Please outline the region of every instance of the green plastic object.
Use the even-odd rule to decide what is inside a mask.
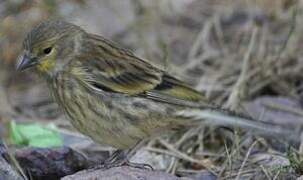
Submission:
[[[59,133],[56,130],[56,128],[54,124],[43,125],[38,123],[16,123],[15,121],[11,121],[9,124],[9,137],[12,144],[20,145],[24,145],[38,147],[46,147],[61,146],[62,144],[62,140]]]

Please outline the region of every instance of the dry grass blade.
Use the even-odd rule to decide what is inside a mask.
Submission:
[[[243,161],[236,177],[235,180],[238,180],[239,179],[245,164],[248,159],[249,156],[253,148],[257,143],[257,141],[255,141],[250,147],[247,152],[245,157]]]
[[[178,156],[178,158],[186,160],[193,163],[196,163],[204,167],[208,170],[214,173],[215,172],[211,169],[214,167],[211,167],[207,164],[203,163],[203,162],[193,158],[182,152],[175,148],[174,146],[167,142],[161,139],[159,139],[159,142],[165,147],[169,150],[171,151]]]
[[[19,163],[13,154],[11,154],[8,150],[7,154],[8,152],[9,159],[12,163],[12,164],[14,167],[20,174],[24,180],[28,180],[28,177],[27,177],[25,172],[24,171],[21,167]],[[6,144],[6,143],[3,142],[4,147],[7,149],[8,149],[8,148]]]
[[[241,73],[231,93],[227,102],[227,107],[230,107],[230,109],[235,110],[239,107],[240,103],[240,100],[245,97],[243,97],[246,91],[247,87],[246,82],[247,84],[247,78],[246,78],[249,72],[249,68],[250,64],[251,56],[256,46],[257,41],[258,27],[254,27],[251,37],[248,49],[245,55],[242,66],[241,71]]]

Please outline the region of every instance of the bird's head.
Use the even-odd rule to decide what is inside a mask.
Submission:
[[[72,55],[75,55],[83,34],[85,33],[81,28],[77,26],[67,22],[59,20],[48,20],[37,25],[29,32],[24,40],[23,45],[23,53],[19,56],[17,66],[17,70],[22,70],[27,69],[32,67],[36,68],[39,72],[47,74],[53,74],[59,69],[63,67],[68,62]]]

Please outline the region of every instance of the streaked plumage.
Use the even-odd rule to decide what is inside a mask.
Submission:
[[[91,137],[94,141],[107,144],[119,149],[126,149],[130,148],[143,139],[165,132],[195,125],[202,122],[180,115],[179,111],[189,109],[198,110],[210,106],[204,97],[198,92],[146,60],[139,58],[132,53],[97,35],[87,33],[78,26],[62,21],[45,21],[35,27],[27,36],[24,42],[24,54],[21,58],[19,66],[22,69],[35,66],[37,70],[47,81],[50,89],[56,101],[67,115],[72,123],[80,132]]]
[[[201,100],[205,101],[200,93],[189,87],[184,83],[171,76],[146,60],[137,57],[131,52],[121,48],[112,42],[105,39],[103,37],[87,33],[79,27],[62,21],[47,21],[35,27],[28,35],[24,41],[24,45],[25,53],[29,56],[40,60],[36,67],[38,72],[47,79],[48,84],[55,99],[77,129],[84,134],[88,135],[94,140],[101,143],[105,143],[120,149],[126,149],[133,146],[141,140],[159,133],[185,126],[189,122],[173,115],[176,111],[190,105],[199,106]],[[53,52],[44,56],[44,50],[51,47]]]

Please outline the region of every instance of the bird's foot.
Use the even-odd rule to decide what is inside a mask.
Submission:
[[[135,168],[142,169],[153,170],[153,168],[151,165],[147,164],[143,164],[135,163],[131,162],[128,160],[129,158],[126,154],[124,150],[118,150],[114,152],[109,158],[104,161],[104,163],[94,168],[95,169],[109,169],[114,167],[127,166]]]
[[[131,161],[128,161],[126,162],[121,166],[125,165],[123,166],[127,166],[140,169],[153,170],[154,170],[152,166],[148,164],[142,163],[144,164],[129,162]]]
[[[126,166],[140,169],[153,170],[153,167],[151,165],[147,164],[134,163],[127,160],[120,160],[118,161],[111,162],[106,161],[102,164],[95,167],[94,166],[94,170],[101,169],[109,169],[115,167],[117,167]]]

